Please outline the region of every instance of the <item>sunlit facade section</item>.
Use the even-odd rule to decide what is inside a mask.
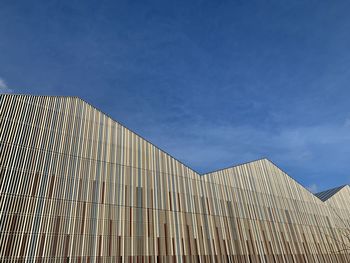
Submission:
[[[0,262],[238,262],[350,262],[349,252],[343,248],[350,243],[342,234],[344,227],[340,227],[334,209],[345,217],[343,211],[349,203],[349,186],[341,197],[341,206],[329,205],[313,195],[267,159],[260,160],[207,174],[201,175],[79,98],[19,95],[0,95]]]

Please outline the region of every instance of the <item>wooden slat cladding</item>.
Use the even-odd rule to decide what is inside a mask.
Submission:
[[[350,221],[349,208],[350,190],[346,188],[324,203],[314,196],[268,160],[264,159],[211,173],[200,175],[79,98],[13,95],[0,95],[0,259],[5,262],[43,261],[76,262],[274,262],[350,262],[350,257],[346,252],[334,253],[350,242],[341,236],[345,228],[342,224]]]

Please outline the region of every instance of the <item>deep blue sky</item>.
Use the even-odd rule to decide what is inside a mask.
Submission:
[[[1,0],[0,5],[0,90],[21,93],[51,95],[72,95],[81,97],[198,171],[205,172],[263,157],[268,157],[297,180],[314,191],[348,183],[350,179],[350,28],[350,1],[283,1],[279,0],[241,1],[73,1],[12,1]]]

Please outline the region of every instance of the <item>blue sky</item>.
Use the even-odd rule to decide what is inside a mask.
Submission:
[[[316,191],[350,182],[350,48],[350,1],[271,1],[82,1],[29,1],[1,0],[0,8],[0,91],[5,92],[51,95],[75,95],[86,100],[199,172],[206,172],[263,157],[268,157],[303,185]]]

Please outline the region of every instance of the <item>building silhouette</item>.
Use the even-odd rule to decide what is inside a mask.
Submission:
[[[263,159],[201,175],[79,98],[20,95],[0,95],[0,262],[244,262],[350,262],[350,210],[349,206],[350,189],[347,185],[314,195],[267,159]]]

